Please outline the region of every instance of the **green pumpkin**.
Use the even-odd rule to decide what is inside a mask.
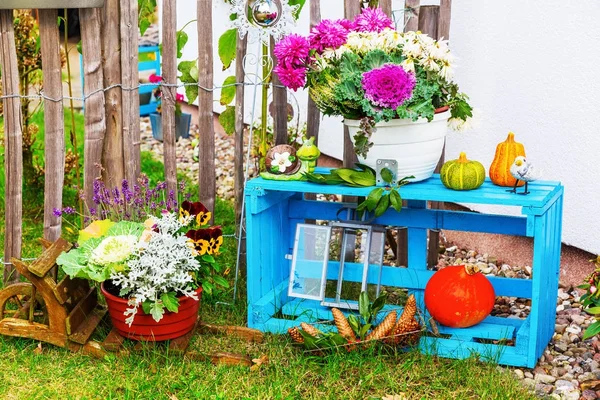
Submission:
[[[440,178],[442,182],[447,188],[455,190],[470,190],[475,189],[481,186],[485,179],[485,168],[480,162],[467,160],[465,152],[461,152],[458,159],[449,161],[444,164],[440,173]]]

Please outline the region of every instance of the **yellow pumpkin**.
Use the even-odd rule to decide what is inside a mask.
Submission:
[[[488,172],[491,180],[496,185],[508,187],[514,187],[516,180],[510,173],[510,168],[517,156],[526,156],[523,144],[514,141],[514,132],[509,132],[506,141],[502,142],[497,145],[495,156]],[[518,186],[521,186],[526,182],[520,181]]]

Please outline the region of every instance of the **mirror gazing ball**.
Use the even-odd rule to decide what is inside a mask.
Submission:
[[[256,0],[250,3],[249,10],[251,14],[249,20],[255,24],[262,27],[268,27],[274,25],[279,20],[281,13],[281,4],[279,0]]]

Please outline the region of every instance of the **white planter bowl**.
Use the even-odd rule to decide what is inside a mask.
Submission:
[[[376,159],[392,159],[398,161],[398,179],[408,176],[414,176],[413,182],[424,180],[431,177],[442,155],[447,129],[447,122],[450,117],[450,110],[435,115],[433,120],[429,123],[425,118],[414,121],[406,119],[399,119],[376,124],[376,130],[370,139],[374,144],[369,151],[366,159],[358,156],[359,162],[376,169]],[[344,124],[348,127],[351,139],[354,145],[354,137],[358,131],[360,124],[360,120],[344,120]]]

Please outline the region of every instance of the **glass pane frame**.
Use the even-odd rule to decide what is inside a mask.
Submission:
[[[322,301],[325,297],[325,292],[327,268],[330,258],[330,249],[331,227],[319,225],[299,223],[297,224],[293,250],[288,289],[288,296],[312,300]],[[301,281],[302,277],[299,275],[298,260],[302,233],[309,229],[315,231],[315,239],[321,233],[325,246],[322,253],[322,261],[320,275],[320,283],[318,293],[314,294],[299,292],[293,290],[304,287]]]

